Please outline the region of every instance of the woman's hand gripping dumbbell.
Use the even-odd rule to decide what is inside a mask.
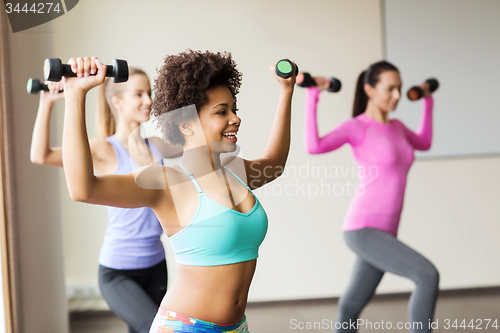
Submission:
[[[341,81],[333,77],[314,77],[305,72],[298,74],[296,84],[301,87],[312,87],[314,86],[321,90],[326,90],[330,92],[336,92],[340,91],[341,87]]]
[[[53,58],[49,59],[46,59],[44,65],[44,75],[46,80],[56,82],[60,81],[64,77],[74,77],[83,76],[84,72],[76,72],[72,70],[76,68],[70,64],[62,64],[61,60],[57,58]],[[125,60],[113,59],[111,65],[107,65],[106,73],[106,77],[112,77],[115,83],[126,82],[129,76],[128,65]],[[88,59],[89,63],[91,58],[76,58],[74,63],[81,61],[82,63]],[[91,69],[90,75],[96,75],[97,71],[96,67]],[[79,66],[79,70],[83,69],[83,66]]]
[[[276,63],[275,70],[276,74],[280,77],[286,79],[292,77],[295,73],[295,76],[297,76],[299,72],[298,66],[291,61],[287,59],[281,59]]]
[[[27,84],[26,88],[28,93],[33,94],[37,94],[41,91],[47,92],[51,92],[51,94],[56,94],[61,93],[65,90],[63,90],[63,85],[62,83],[58,83],[50,82],[49,84],[41,83],[39,79],[30,78],[27,83]]]
[[[423,97],[426,97],[438,89],[439,85],[438,79],[432,78],[431,79],[427,79],[424,83],[419,86],[414,86],[410,88],[407,92],[407,96],[411,101],[415,101]]]

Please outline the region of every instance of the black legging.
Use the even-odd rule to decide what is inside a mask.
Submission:
[[[129,333],[148,333],[151,325],[161,302],[166,292],[167,278],[166,261],[164,260],[156,265],[145,269],[123,270],[112,269],[101,265],[99,267],[99,286],[103,297],[106,301],[113,312],[128,324],[129,329]]]
[[[434,265],[421,255],[404,244],[391,235],[378,229],[368,228],[344,232],[345,240],[349,246],[358,256],[349,285],[345,293],[339,301],[339,311],[337,319],[336,328],[343,324],[346,329],[340,328],[335,332],[357,332],[356,328],[348,324],[356,322],[360,313],[373,295],[383,275],[387,271],[410,279],[416,283],[416,289],[412,292],[409,302],[408,311],[409,321],[412,325],[411,332],[431,332],[428,326],[429,321],[433,319],[434,311],[438,290],[439,274]],[[420,322],[421,329],[417,328]]]

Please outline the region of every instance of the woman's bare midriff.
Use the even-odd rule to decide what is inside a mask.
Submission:
[[[234,264],[215,266],[185,266],[180,264],[176,264],[176,276],[161,304],[161,308],[198,319],[223,325],[229,325],[239,322],[244,316],[249,288],[255,271],[256,260],[252,260]]]

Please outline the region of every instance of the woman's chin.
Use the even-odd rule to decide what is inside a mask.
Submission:
[[[237,147],[236,143],[228,142],[211,142],[210,145],[212,152],[222,153],[226,153],[233,152],[235,151]]]

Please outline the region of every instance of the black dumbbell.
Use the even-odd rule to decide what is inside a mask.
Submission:
[[[27,83],[27,84],[26,88],[28,93],[32,94],[36,94],[43,90],[44,91],[49,92],[50,90],[47,84],[41,83],[39,79],[36,79],[30,78]],[[59,93],[63,92],[65,90],[60,90]]]
[[[308,73],[305,72],[303,73],[297,77],[297,84],[301,87],[308,87],[317,86],[315,81],[313,77]],[[336,92],[340,91],[341,87],[341,81],[333,77],[329,77],[330,84],[328,89],[327,90],[327,91],[332,92]]]
[[[56,82],[60,81],[63,76],[68,77],[75,77],[78,75],[72,71],[70,65],[66,64],[62,64],[61,60],[57,58],[53,58],[49,59],[46,59],[44,63],[44,72],[45,80],[50,81]],[[123,60],[115,59],[112,61],[112,65],[107,65],[106,77],[112,77],[115,83],[126,82],[128,79],[129,74],[127,61]]]
[[[423,97],[423,92],[421,88],[417,86],[412,86],[407,92],[407,96],[411,101],[415,101]],[[425,82],[429,84],[430,91],[431,93],[438,89],[439,85],[439,82],[434,78],[430,78],[432,79],[427,79]]]
[[[277,63],[275,67],[276,74],[281,77],[286,79],[291,77],[293,74],[293,70],[295,66],[295,74],[296,76],[299,72],[298,66],[289,60],[287,59],[282,59],[277,62]]]
[[[47,84],[41,83],[39,79],[36,79],[30,78],[27,83],[27,84],[26,88],[28,93],[32,94],[36,94],[43,90],[44,91],[49,92],[50,90]],[[63,90],[58,91],[61,92],[63,92]]]
[[[47,85],[40,82],[40,80],[36,79],[30,78],[27,83],[27,84],[26,88],[28,93],[33,94],[35,94],[41,91],[42,90],[48,92],[49,90],[48,86]]]

